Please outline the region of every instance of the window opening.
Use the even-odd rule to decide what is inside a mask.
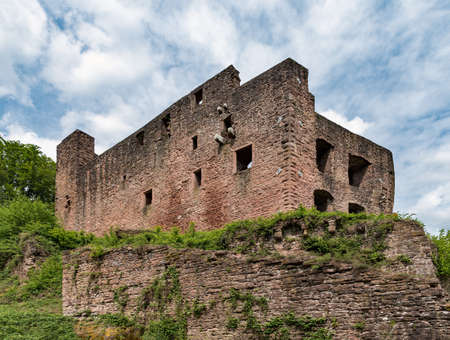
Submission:
[[[358,204],[354,203],[349,203],[348,206],[348,212],[351,213],[361,213],[365,211],[365,208]]]
[[[235,136],[235,132],[233,128],[233,125],[232,116],[230,115],[223,120],[224,125],[224,129],[226,133],[230,138],[234,138]]]
[[[223,120],[224,124],[224,127],[227,132],[228,128],[231,128],[233,123],[232,124],[232,119],[231,115],[227,117]]]
[[[193,150],[196,150],[198,146],[198,136],[193,136],[192,139],[192,144]]]
[[[166,132],[169,137],[171,136],[171,118],[170,114],[167,114],[166,116],[162,118],[163,127],[165,132]]]
[[[252,167],[252,145],[250,145],[236,151],[236,157],[237,171],[242,171],[248,169]]]
[[[141,132],[137,133],[136,138],[138,142],[139,145],[143,145],[144,143],[144,131],[139,131]]]
[[[202,183],[202,176],[201,169],[199,169],[194,172],[195,183],[195,187],[200,187]]]
[[[322,212],[327,211],[329,205],[333,200],[333,199],[332,195],[328,192],[324,190],[315,190],[314,193],[314,204],[317,210],[318,210]]]
[[[368,167],[371,163],[359,156],[349,155],[348,175],[349,179],[349,183],[350,185],[359,187],[364,177]]]
[[[196,92],[195,91],[194,97],[195,95],[195,100],[197,105],[201,105],[203,102],[203,91],[204,90],[200,89]]]
[[[66,202],[65,207],[66,209],[70,209],[71,205],[71,203],[70,196],[68,195],[65,196]]]
[[[333,147],[333,146],[324,140],[322,139],[317,139],[316,142],[316,161],[317,167],[319,171],[324,172],[329,156],[330,152]]]
[[[152,193],[152,189],[151,189],[146,192],[145,193],[145,203],[146,207],[150,206],[152,203],[153,196]]]

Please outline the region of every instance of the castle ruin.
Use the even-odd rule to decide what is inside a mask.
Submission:
[[[271,215],[276,212],[294,209],[300,204],[323,211],[332,210],[355,212],[392,213],[394,198],[394,171],[392,155],[390,151],[333,123],[315,112],[314,99],[308,88],[308,70],[291,59],[286,60],[240,86],[239,72],[231,65],[173,104],[149,123],[102,154],[97,156],[94,151],[94,138],[79,130],[66,137],[57,147],[56,212],[66,229],[86,231],[101,235],[113,227],[131,230],[141,229],[156,225],[169,226],[177,225],[185,229],[192,221],[202,230],[216,228],[232,220]]]

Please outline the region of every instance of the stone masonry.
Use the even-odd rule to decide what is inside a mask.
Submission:
[[[163,246],[126,247],[109,251],[102,258],[92,258],[89,249],[64,255],[63,290],[63,311],[65,315],[101,314],[123,312],[129,316],[140,315],[144,293],[170,267],[177,269],[183,301],[191,304],[195,301],[206,307],[200,315],[189,317],[187,321],[188,339],[256,339],[243,321],[234,329],[227,327],[227,320],[233,317],[239,320],[244,320],[242,304],[233,310],[227,297],[231,289],[267,300],[267,308],[265,312],[255,308],[255,317],[262,322],[289,312],[316,317],[325,317],[330,321],[327,325],[334,333],[333,339],[393,339],[426,340],[449,339],[450,313],[448,297],[436,277],[431,259],[430,243],[421,227],[414,222],[398,221],[386,240],[388,247],[385,254],[390,265],[379,267],[359,267],[353,264],[333,261],[318,266],[292,242],[293,235],[266,242],[272,242],[281,256],[254,257],[230,251],[210,251],[195,249],[173,249]],[[291,332],[291,339],[301,339],[303,334],[296,334],[294,328]],[[408,264],[397,261],[399,254],[409,259]],[[175,315],[174,307],[168,305],[165,312]]]
[[[63,140],[57,147],[56,213],[67,229],[88,231],[100,235],[113,227],[132,230],[141,229],[156,225],[186,227],[194,221],[199,229],[212,229],[232,220],[271,215],[276,212],[294,209],[300,204],[309,207],[316,206],[319,210],[364,211],[375,213],[392,213],[394,197],[394,169],[391,152],[329,121],[315,112],[314,97],[308,90],[308,70],[291,59],[286,60],[240,86],[239,71],[230,66],[172,105],[142,128],[100,155],[94,154],[94,138],[81,131],[77,130]]]

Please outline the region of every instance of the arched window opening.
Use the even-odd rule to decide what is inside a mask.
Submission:
[[[354,203],[349,203],[348,206],[348,212],[351,213],[360,213],[365,212],[365,208],[362,206],[358,204]]]

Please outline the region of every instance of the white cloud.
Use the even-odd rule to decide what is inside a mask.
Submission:
[[[357,134],[363,135],[366,130],[370,127],[370,123],[364,121],[361,117],[357,116],[350,120],[349,120],[343,115],[333,110],[326,110],[326,111],[319,113],[334,122]]]
[[[38,136],[38,134],[33,131],[29,130],[22,126],[16,123],[10,123],[2,129],[5,131],[2,134],[5,139],[10,140],[17,140],[24,144],[34,144],[39,146],[44,154],[56,161],[56,147],[59,142],[60,141],[56,140]],[[10,115],[6,114],[2,119],[2,123],[9,119]]]
[[[0,84],[0,98],[4,96],[11,96],[23,104],[28,105],[32,105],[29,95],[30,79],[17,69],[18,67],[29,66],[35,63],[46,43],[47,35],[46,24],[47,26],[47,18],[38,1],[32,0],[17,0],[15,1],[1,1],[0,6],[0,67],[1,71]]]
[[[143,37],[145,30],[145,26],[142,21],[144,9],[140,12],[137,8],[130,6],[123,6],[119,1],[113,1],[105,7],[97,2],[90,2],[81,1],[78,6],[65,14],[65,20],[69,29],[61,30],[54,25],[51,34],[51,39],[47,53],[45,66],[42,71],[42,77],[61,91],[62,99],[69,101],[75,97],[97,98],[110,91],[119,91],[130,86],[135,86],[137,82],[150,75],[158,58],[158,54],[152,54],[148,45]],[[85,21],[88,16],[92,16],[92,22]]]
[[[235,27],[233,19],[225,8],[213,5],[209,1],[192,1],[186,11],[181,13],[176,19],[181,26],[177,32],[182,33],[181,36],[177,36],[179,43],[188,44],[196,49],[201,48],[212,57],[212,62],[222,65],[227,65],[232,63],[236,60],[238,46],[237,44],[238,34]],[[184,41],[184,34],[188,38]]]
[[[439,185],[431,190],[427,191],[417,202],[411,209],[419,215],[426,216],[430,224],[429,227],[430,232],[437,234],[440,229],[450,229],[450,183],[444,183],[446,184]]]
[[[63,116],[60,121],[63,132],[66,136],[76,129],[80,129],[93,136],[96,140],[96,153],[102,153],[108,147],[109,147],[125,137],[132,131],[137,128],[143,123],[141,113],[137,108],[126,103],[119,97],[111,97],[111,108],[106,112],[78,111],[69,111]]]

